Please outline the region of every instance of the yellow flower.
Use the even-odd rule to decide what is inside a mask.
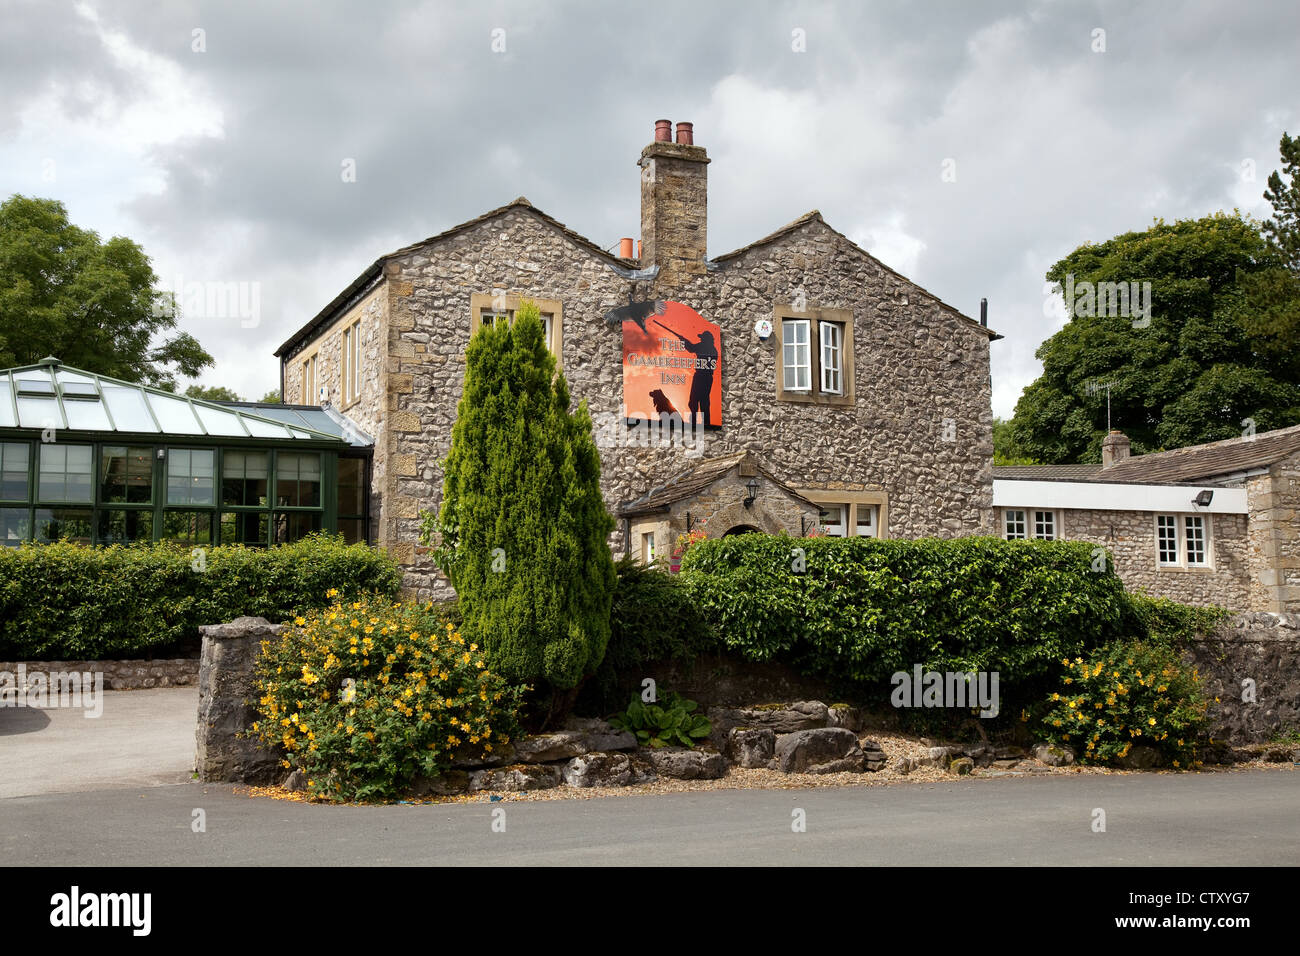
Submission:
[[[326,597],[336,597],[339,593],[336,588],[332,588],[326,591]]]
[[[299,616],[294,618],[294,624],[298,626],[305,626],[306,622],[305,618]]]
[[[1156,720],[1153,718],[1149,718],[1148,723],[1150,726],[1154,726],[1156,724]]]

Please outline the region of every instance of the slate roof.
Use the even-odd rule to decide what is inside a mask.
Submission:
[[[696,494],[702,491],[747,459],[761,475],[791,497],[817,507],[814,503],[805,498],[775,477],[749,451],[742,451],[723,456],[704,459],[670,478],[663,484],[653,489],[646,495],[622,506],[618,513],[620,517],[636,517],[664,511],[672,504]]]
[[[595,255],[621,268],[635,268],[637,260],[626,259],[613,255],[534,206],[526,197],[520,196],[510,202],[420,241],[403,247],[379,257],[337,296],[275,351],[275,356],[280,357],[290,353],[298,344],[310,338],[333,319],[336,313],[358,296],[367,292],[381,278],[384,264],[390,259],[411,253],[427,245],[450,237],[514,209],[524,209]]]
[[[1098,465],[994,466],[994,479],[1084,481],[1104,483],[1145,484],[1195,484],[1237,473],[1267,467],[1300,451],[1300,425],[1261,433],[1249,438],[1238,437],[1217,442],[1131,457],[1106,468]]]

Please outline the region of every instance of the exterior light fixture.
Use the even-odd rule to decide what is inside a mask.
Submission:
[[[1210,505],[1214,494],[1213,490],[1207,489],[1200,491],[1193,500],[1194,504],[1201,507],[1206,507]]]
[[[756,499],[758,487],[758,482],[756,478],[751,478],[746,484],[747,492],[747,496],[743,501],[744,507],[750,508]]]

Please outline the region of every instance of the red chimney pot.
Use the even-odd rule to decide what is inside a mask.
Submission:
[[[620,242],[619,257],[627,259],[632,258],[633,246],[633,239],[629,237],[620,238]]]
[[[672,124],[670,120],[664,119],[656,120],[655,129],[655,142],[672,142]]]
[[[676,129],[676,143],[686,145],[693,145],[693,123],[687,122],[678,122]]]

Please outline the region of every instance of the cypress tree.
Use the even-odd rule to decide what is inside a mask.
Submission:
[[[457,592],[466,633],[485,648],[495,669],[515,682],[546,682],[554,692],[572,690],[601,663],[608,640],[610,606],[616,576],[607,540],[614,527],[599,490],[600,464],[585,400],[571,413],[568,386],[545,342],[539,311],[532,302],[523,302],[512,326],[502,320],[479,329],[467,351],[465,380],[447,460],[438,526],[442,539],[438,558]]]

